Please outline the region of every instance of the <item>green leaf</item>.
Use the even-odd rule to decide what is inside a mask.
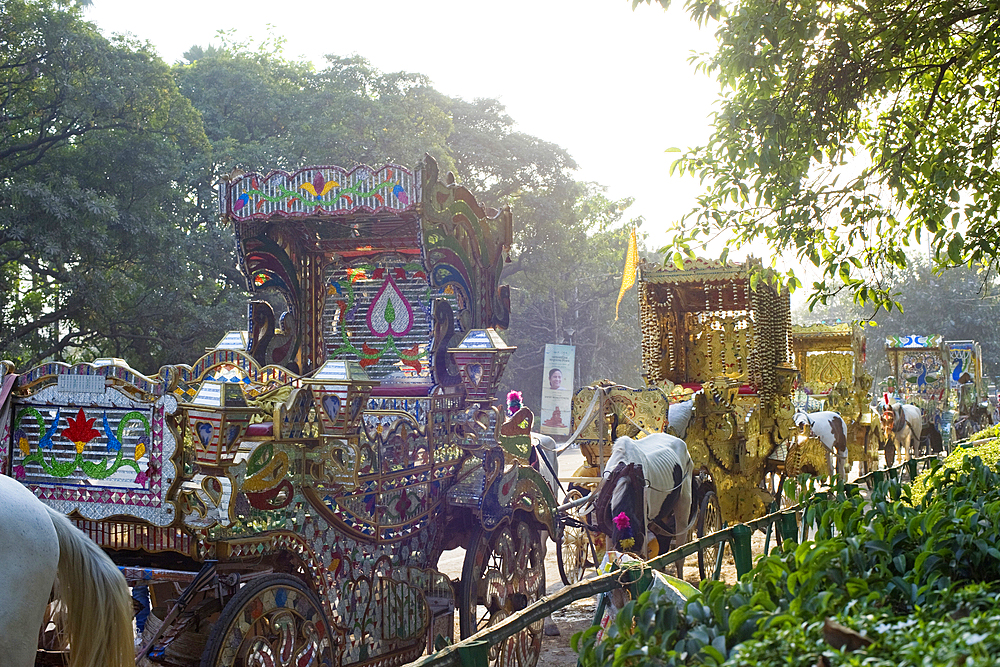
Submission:
[[[961,233],[956,233],[951,239],[948,244],[948,255],[952,262],[956,264],[962,264],[962,253],[964,246],[964,242]]]

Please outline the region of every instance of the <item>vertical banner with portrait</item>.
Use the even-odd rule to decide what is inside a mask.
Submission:
[[[570,435],[571,411],[574,384],[575,346],[567,345],[546,344],[545,349],[541,408],[540,429],[544,435]]]

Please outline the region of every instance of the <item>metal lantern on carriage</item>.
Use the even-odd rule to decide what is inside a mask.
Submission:
[[[255,410],[247,405],[240,381],[207,380],[202,383],[189,404],[188,415],[188,428],[195,447],[196,461],[199,465],[214,466],[226,465],[233,462],[236,450]]]
[[[379,382],[370,378],[358,362],[332,359],[325,362],[312,377],[303,380],[302,384],[312,391],[314,408],[321,421],[323,434],[343,436],[352,435],[357,432],[364,406],[367,401],[372,389]]]
[[[505,366],[516,347],[508,345],[493,328],[469,330],[457,347],[448,349],[460,371],[466,391],[466,399],[473,401],[491,401],[497,390],[497,384]]]

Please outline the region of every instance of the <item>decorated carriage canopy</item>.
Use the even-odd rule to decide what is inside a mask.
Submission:
[[[643,371],[649,384],[666,381],[696,389],[713,378],[728,377],[743,385],[743,390],[764,395],[782,393],[782,368],[789,367],[790,304],[788,291],[779,291],[762,279],[752,288],[751,273],[762,268],[759,260],[749,258],[745,263],[712,261],[703,259],[685,260],[682,267],[641,265],[639,272],[639,314],[642,337]]]
[[[886,352],[889,365],[889,375],[880,382],[880,392],[889,394],[902,402],[917,404],[929,413],[934,414],[946,408],[950,392],[949,370],[951,365],[951,356],[948,345],[941,335],[903,335],[886,337]]]
[[[837,323],[833,324],[796,325],[792,327],[791,342],[794,364],[799,373],[794,386],[796,408],[807,412],[825,409],[834,409],[834,405],[825,405],[833,392],[844,394],[858,393],[866,395],[871,386],[872,378],[865,372],[864,365],[866,357],[866,339],[863,328],[856,323]]]
[[[512,241],[511,211],[484,208],[450,173],[440,183],[437,163],[428,155],[414,171],[397,165],[352,167],[314,166],[292,172],[251,173],[224,180],[219,185],[220,213],[235,226],[240,261],[253,296],[249,314],[248,350],[261,365],[278,364],[304,375],[331,358],[356,360],[371,377],[396,394],[426,395],[432,384],[457,385],[463,378],[446,367],[443,357],[464,331],[505,328],[509,321],[509,290],[498,281]]]
[[[954,340],[946,342],[950,355],[949,381],[952,389],[957,390],[960,385],[973,384],[977,393],[985,396],[986,390],[982,368],[982,351],[979,343],[972,340]]]

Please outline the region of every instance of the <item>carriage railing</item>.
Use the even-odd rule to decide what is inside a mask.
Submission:
[[[641,582],[648,577],[651,570],[662,572],[679,560],[721,543],[728,543],[733,553],[738,578],[752,570],[751,536],[756,529],[768,530],[777,524],[781,534],[800,542],[807,525],[799,527],[797,515],[804,507],[797,504],[770,513],[753,521],[724,528],[644,562],[623,563],[619,569],[567,586],[554,595],[543,597],[517,613],[457,643],[450,645],[410,663],[405,667],[487,667],[490,647],[504,641],[533,624],[541,621],[552,613],[582,599],[609,592],[620,588],[629,589],[635,598],[641,590]],[[936,454],[912,459],[886,469],[873,471],[858,477],[846,486],[856,486],[869,480],[878,485],[886,478],[896,478],[905,466],[912,480],[917,476],[919,464],[923,462],[925,470],[941,459]],[[725,544],[718,551],[714,579],[719,577]],[[837,491],[843,487],[834,486],[816,489],[817,495]]]

